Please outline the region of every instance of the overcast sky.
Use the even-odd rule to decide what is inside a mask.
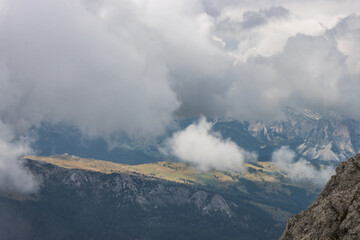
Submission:
[[[29,127],[44,121],[55,123],[63,122],[78,126],[84,133],[94,136],[107,136],[115,132],[125,132],[130,135],[143,136],[161,134],[176,117],[195,117],[199,116],[240,119],[270,119],[276,117],[284,105],[334,111],[354,117],[360,118],[360,25],[360,1],[346,0],[173,0],[0,0],[0,119],[2,127],[12,134],[26,132]],[[6,144],[9,135],[0,133],[0,137]]]
[[[360,111],[360,80],[360,17],[356,14],[360,9],[360,1],[341,1],[327,0],[303,1],[255,0],[251,1],[211,0],[136,0],[72,0],[0,0],[0,120],[19,131],[41,121],[68,122],[91,134],[105,135],[117,131],[125,131],[130,134],[158,134],[177,116],[197,117],[202,114],[208,117],[230,117],[240,119],[262,119],[275,117],[284,105],[334,110],[359,117]]]

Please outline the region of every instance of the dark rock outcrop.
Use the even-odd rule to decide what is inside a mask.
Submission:
[[[320,195],[317,201],[309,206],[309,208],[301,213],[290,218],[287,223],[286,229],[281,238],[282,240],[293,239],[318,239],[322,240],[339,239],[360,239],[360,154],[344,162],[340,163],[336,170],[336,175],[332,176]]]

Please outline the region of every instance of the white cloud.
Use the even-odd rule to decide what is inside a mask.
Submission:
[[[239,147],[235,143],[228,139],[223,139],[219,133],[212,131],[212,123],[208,122],[203,116],[197,123],[192,124],[185,129],[174,134],[167,142],[169,152],[181,160],[198,166],[201,170],[216,169],[230,169],[241,170],[244,162],[248,160],[256,160],[256,154],[247,152]]]
[[[218,30],[219,37],[223,37],[226,43],[228,39],[237,42],[237,49],[233,52],[238,60],[246,61],[250,57],[259,55],[266,56],[270,56],[280,53],[286,44],[288,38],[292,37],[299,33],[314,36],[321,36],[328,28],[332,28],[340,18],[343,18],[356,11],[354,10],[360,8],[360,4],[353,1],[342,1],[341,3],[337,1],[299,1],[295,0],[289,1],[263,1],[259,0],[250,2],[240,1],[231,3],[226,6],[223,6],[222,10],[217,18],[217,22],[221,25],[222,21],[229,21],[230,25],[236,26],[240,26],[247,21],[248,13],[252,13],[262,17],[266,24],[254,24],[252,28],[242,29],[229,29],[229,24],[225,25],[225,29],[221,27]],[[282,16],[276,18],[270,17],[275,14]],[[254,50],[248,53],[249,48]]]
[[[140,21],[138,14],[141,9],[130,1],[123,0],[121,4],[114,1],[96,2],[67,1],[31,1],[16,0],[7,2],[8,8],[0,28],[0,50],[2,54],[0,60],[0,117],[7,123],[11,123],[18,128],[26,128],[41,121],[66,122],[77,126],[87,133],[97,135],[107,135],[117,131],[123,131],[133,135],[150,134],[158,134],[172,121],[172,114],[179,106],[175,93],[170,88],[167,69],[163,58],[161,46],[155,46],[159,43],[158,34]],[[90,4],[97,2],[96,7]]]
[[[337,23],[335,27],[331,29],[327,32],[327,36],[334,39],[337,44],[337,48],[346,56],[347,56],[346,63],[350,74],[356,75],[360,74],[360,48],[358,44],[360,37],[360,16],[355,14],[354,14],[342,19]]]
[[[124,132],[132,136],[160,135],[172,122],[174,117],[196,117],[202,114],[208,117],[234,118],[243,120],[273,118],[277,116],[284,105],[336,111],[359,118],[360,98],[359,67],[359,18],[360,2],[327,0],[306,1],[262,0],[251,1],[215,0],[181,0],[177,1],[155,0],[134,1],[128,0],[75,0],[71,1],[53,0],[0,0],[0,120],[17,133],[27,131],[29,127],[44,121],[54,123],[63,122],[74,125],[88,135],[97,136],[108,136],[116,132]]]
[[[28,146],[26,141],[22,141],[12,142],[12,134],[9,128],[0,121],[0,191],[23,193],[29,193],[37,191],[39,184],[38,180],[31,174],[29,173],[27,169],[23,166],[20,158],[24,155],[31,153],[31,150]]]
[[[319,169],[314,166],[308,161],[302,158],[295,162],[296,153],[286,146],[282,146],[281,148],[273,152],[272,157],[272,162],[276,164],[279,168],[286,172],[292,181],[312,184],[320,187],[324,186],[333,174],[335,174],[335,170],[334,166],[323,166]]]
[[[13,124],[17,129],[24,129],[41,121],[66,122],[75,125],[90,135],[108,135],[120,131],[133,135],[159,134],[172,122],[174,115],[187,116],[230,117],[239,119],[270,118],[275,117],[284,105],[335,110],[347,114],[357,115],[360,99],[355,89],[360,90],[357,42],[359,38],[356,13],[360,5],[351,1],[266,1],[262,0],[250,1],[181,0],[173,3],[163,0],[132,1],[128,0],[95,0],[89,1],[1,0],[0,8],[0,117],[4,122]],[[233,50],[227,48],[230,44],[235,46]]]

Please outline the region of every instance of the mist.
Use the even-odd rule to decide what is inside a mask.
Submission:
[[[35,192],[39,189],[39,179],[37,179],[24,167],[22,162],[21,157],[27,154],[31,154],[32,152],[28,145],[28,141],[24,139],[14,142],[12,138],[12,134],[6,126],[0,122],[0,192],[4,191],[8,193],[18,193],[25,194]]]
[[[157,135],[163,133],[176,117],[196,117],[201,114],[207,117],[233,118],[243,120],[276,118],[284,105],[335,111],[357,117],[360,100],[356,90],[360,90],[359,77],[359,50],[356,44],[359,38],[360,17],[354,13],[360,6],[352,1],[332,2],[318,1],[257,1],[249,2],[184,0],[170,4],[166,1],[129,1],[125,0],[85,1],[1,0],[0,9],[0,90],[0,115],[3,122],[22,132],[44,120],[55,123],[63,122],[75,125],[90,136],[102,136],[122,132],[135,136]],[[316,10],[318,5],[327,5],[322,10]]]
[[[135,139],[163,135],[177,118],[203,116],[210,118],[228,118],[241,120],[274,119],[279,115],[284,105],[326,111],[330,110],[356,118],[360,118],[360,81],[360,49],[358,45],[360,34],[360,3],[349,0],[341,1],[300,1],[262,0],[250,1],[184,0],[173,2],[162,0],[132,1],[128,0],[54,1],[38,0],[0,0],[0,121],[13,134],[3,142],[10,148],[15,147],[11,141],[19,134],[26,135],[30,127],[39,126],[43,122],[68,124],[77,127],[88,137],[108,137],[122,132]],[[210,139],[223,143],[235,153],[234,159],[240,159],[240,151],[225,140],[220,140],[210,134]],[[11,160],[2,160],[4,169],[19,171],[27,176],[20,166],[10,164]],[[205,127],[203,131],[199,136],[207,136]],[[17,155],[5,159],[15,159]]]
[[[331,165],[323,166],[321,168],[317,168],[304,158],[301,158],[297,161],[295,161],[296,153],[287,146],[283,146],[273,152],[271,161],[278,167],[284,171],[291,180],[297,183],[304,183],[314,185],[318,187],[323,187],[327,183],[331,176],[335,174],[335,167]]]
[[[258,158],[255,153],[251,153],[244,150],[235,143],[229,139],[223,139],[220,133],[212,131],[213,123],[207,121],[205,117],[201,117],[198,122],[191,124],[186,129],[176,132],[171,138],[167,140],[167,153],[172,154],[182,161],[190,163],[194,165],[200,169],[205,171],[213,169],[221,169],[219,170],[230,169],[239,171],[243,170],[243,163],[246,161],[254,161]]]

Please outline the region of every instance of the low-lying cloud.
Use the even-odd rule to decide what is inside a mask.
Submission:
[[[199,121],[190,125],[185,129],[174,134],[167,142],[167,150],[172,154],[182,161],[190,163],[198,167],[203,170],[216,169],[225,169],[242,170],[243,162],[256,160],[256,154],[247,152],[239,147],[229,139],[223,139],[219,132],[212,132],[212,123],[207,121],[205,117],[201,117]]]
[[[317,168],[308,161],[301,157],[298,161],[295,161],[296,153],[287,146],[282,146],[281,148],[273,152],[272,157],[272,161],[275,165],[281,169],[286,172],[286,173],[292,181],[297,182],[309,183],[309,184],[321,187],[325,185],[332,175],[335,174],[335,170],[334,166],[322,166],[321,168]]]
[[[29,154],[33,151],[28,147],[27,141],[23,141],[19,140],[15,142],[13,141],[11,132],[0,120],[0,191],[12,192],[19,193],[29,193],[37,191],[39,184],[38,180],[22,165],[21,158],[24,155]]]

